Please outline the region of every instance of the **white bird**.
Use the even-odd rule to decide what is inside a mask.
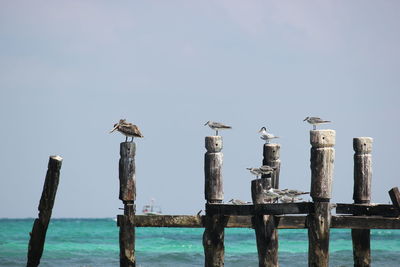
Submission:
[[[273,135],[275,134],[269,133],[267,132],[266,127],[262,127],[259,131],[259,132],[261,135],[260,137],[261,139],[266,141],[266,143],[269,143],[271,139],[279,138],[280,137]]]
[[[218,136],[218,132],[219,130],[232,129],[232,127],[219,122],[208,121],[203,125],[205,126],[207,125],[212,129],[216,131],[216,136]]]
[[[302,121],[307,121],[308,123],[313,125],[313,130],[316,130],[316,125],[327,123],[328,123],[332,122],[327,120],[322,120],[321,118],[317,117],[307,117]]]
[[[229,200],[229,203],[232,203],[234,205],[242,205],[246,204],[246,202],[242,200],[236,199],[233,199]]]
[[[264,192],[266,195],[268,197],[272,199],[275,199],[275,201],[282,197],[276,190],[277,189],[271,188],[269,189],[264,191]]]
[[[300,191],[302,190],[288,189],[283,189],[281,190],[284,194],[289,195],[297,196],[301,195],[308,194],[311,192]]]
[[[283,203],[289,203],[302,200],[302,198],[291,197],[284,195],[285,196],[281,196],[281,198],[279,200]]]
[[[274,172],[274,169],[271,167],[267,165],[264,165],[259,168],[245,168],[250,171],[250,173],[256,176],[256,178],[259,178],[260,175],[265,175],[270,174]]]

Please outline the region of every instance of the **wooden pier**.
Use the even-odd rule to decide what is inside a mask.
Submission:
[[[400,229],[400,196],[398,188],[394,188],[389,192],[394,205],[380,204],[371,204],[372,156],[372,138],[366,137],[353,138],[354,152],[354,190],[353,195],[354,203],[331,203],[335,153],[335,130],[311,130],[310,134],[311,152],[310,156],[311,170],[310,194],[313,202],[275,203],[267,203],[265,193],[267,188],[279,188],[280,158],[280,144],[264,144],[262,164],[274,167],[275,171],[272,175],[264,175],[259,179],[252,180],[250,186],[253,203],[240,205],[224,203],[222,165],[223,167],[223,141],[221,136],[209,136],[205,138],[204,172],[205,176],[204,192],[205,200],[205,215],[160,215],[156,216],[136,215],[134,207],[135,193],[134,143],[121,142],[120,182],[122,192],[131,192],[128,198],[120,197],[125,205],[124,215],[118,215],[118,225],[120,229],[120,266],[135,266],[135,227],[176,227],[203,228],[204,266],[209,267],[224,267],[224,228],[254,228],[256,236],[259,266],[279,267],[278,250],[278,229],[308,229],[309,245],[308,265],[315,267],[329,267],[329,240],[331,228],[343,228],[352,229],[354,266],[359,267],[371,266],[370,237],[370,229]],[[334,209],[337,215],[331,214]],[[129,153],[124,152],[129,147]],[[125,158],[129,154],[130,160]]]

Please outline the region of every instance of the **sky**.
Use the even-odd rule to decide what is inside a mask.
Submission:
[[[214,133],[203,124],[210,119],[231,125],[234,129],[222,132],[224,160],[223,171],[225,202],[233,198],[251,201],[250,182],[253,178],[246,168],[261,166],[263,142],[257,132],[263,126],[276,135],[281,146],[280,187],[306,190],[310,188],[310,161],[309,125],[302,121],[307,116],[317,116],[334,122],[322,127],[336,130],[336,151],[332,202],[352,204],[353,178],[353,138],[363,136],[374,137],[373,152],[372,203],[390,203],[388,190],[399,185],[398,169],[400,96],[400,1],[342,1],[241,1],[237,0],[173,1],[0,1],[0,168],[0,218],[36,217],[50,154],[63,157],[60,180],[52,217],[114,217],[121,212],[122,203],[118,198],[119,183],[118,176],[119,143],[126,139],[119,133],[108,134],[114,123],[123,118],[139,126],[145,138],[136,141],[137,210],[154,198],[166,214],[195,214],[204,207],[204,137]]]

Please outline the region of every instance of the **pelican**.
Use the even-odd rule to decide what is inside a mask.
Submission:
[[[266,141],[266,143],[269,143],[271,139],[279,138],[280,137],[273,135],[275,134],[269,133],[267,132],[266,127],[262,127],[259,131],[259,133],[261,133],[260,139],[261,137],[261,139]]]
[[[216,131],[216,136],[218,136],[218,132],[219,130],[232,129],[232,127],[219,122],[208,121],[203,125],[205,126],[207,125],[212,129]]]
[[[139,128],[135,125],[126,121],[125,119],[120,119],[118,123],[114,124],[114,128],[110,131],[110,133],[114,132],[116,130],[126,136],[126,138],[125,142],[129,141],[128,140],[128,137],[132,137],[131,143],[132,142],[134,137],[142,138],[144,137],[141,132]]]
[[[307,121],[309,123],[313,125],[313,130],[316,130],[316,125],[322,124],[325,123],[329,123],[332,121],[324,120],[320,119],[322,118],[316,117],[307,117],[302,121]]]

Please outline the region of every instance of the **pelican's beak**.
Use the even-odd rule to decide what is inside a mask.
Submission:
[[[115,131],[119,126],[119,124],[118,124],[108,133],[111,133]]]

